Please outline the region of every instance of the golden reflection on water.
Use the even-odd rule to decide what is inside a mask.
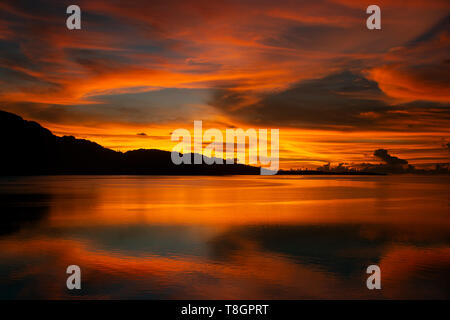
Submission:
[[[258,177],[249,176],[221,177],[118,177],[65,176],[47,177],[1,178],[2,215],[10,217],[0,231],[0,298],[147,298],[208,299],[385,298],[449,298],[450,252],[449,177],[384,176],[380,177]],[[82,268],[83,291],[74,293],[65,288],[65,267],[76,263]],[[382,272],[382,291],[369,291],[365,285],[365,268],[372,263],[380,265]]]

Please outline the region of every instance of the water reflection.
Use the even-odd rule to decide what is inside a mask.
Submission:
[[[0,298],[186,298],[273,299],[322,298],[450,298],[450,220],[447,193],[449,182],[448,177],[317,177],[305,179],[274,177],[25,177],[0,180],[0,196],[2,217],[0,244]],[[83,270],[83,290],[73,293],[65,289],[65,267],[77,263]],[[382,291],[368,291],[365,286],[365,268],[371,264],[379,264],[382,270]]]
[[[50,195],[44,194],[32,194],[0,194],[0,208],[1,212],[0,231],[0,236],[18,232],[23,228],[27,228],[40,223],[45,219],[49,212]]]

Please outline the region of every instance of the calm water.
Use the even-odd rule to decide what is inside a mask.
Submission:
[[[0,178],[0,298],[88,298],[203,299],[394,298],[450,298],[450,208],[449,197],[450,177],[402,176],[368,177],[185,177],[138,177],[134,176],[108,177],[64,176],[60,177],[22,177]],[[66,267],[73,263],[82,268],[82,291],[74,292],[66,290]],[[380,265],[382,289],[369,291],[366,287],[366,267],[372,264]]]

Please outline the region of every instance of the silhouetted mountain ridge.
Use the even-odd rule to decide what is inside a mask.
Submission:
[[[2,149],[0,160],[0,175],[61,174],[140,174],[183,175],[213,175],[236,174],[259,174],[259,168],[240,164],[228,165],[208,165],[204,164],[196,165],[176,165],[172,163],[171,152],[154,149],[142,149],[130,151],[123,153],[106,148],[94,142],[69,136],[57,137],[47,129],[35,122],[25,120],[18,116],[4,111],[0,111],[0,130]]]

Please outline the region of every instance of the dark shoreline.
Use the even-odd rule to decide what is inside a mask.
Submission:
[[[0,174],[0,178],[17,177],[28,177],[51,176],[165,176],[169,177],[173,176],[200,177],[211,177],[218,176],[216,177],[235,176],[264,176],[256,173],[207,173],[209,174],[201,173],[144,173],[122,172],[86,172],[82,173],[66,172],[46,172],[44,173],[36,173],[24,174],[22,173]],[[280,172],[274,175],[267,175],[272,176],[403,176],[407,175],[416,176],[449,176],[449,174],[441,173],[396,173],[397,174],[389,173],[359,172],[349,172],[345,173],[331,172],[325,172],[311,170],[311,171],[299,172],[292,173],[288,171],[284,172]]]
[[[388,175],[387,173],[375,172],[354,171],[344,172],[335,172],[331,171],[329,172],[317,170],[292,170],[284,171],[286,170],[281,170],[276,174],[279,175],[329,175],[336,176],[334,175],[357,176],[383,176]]]

